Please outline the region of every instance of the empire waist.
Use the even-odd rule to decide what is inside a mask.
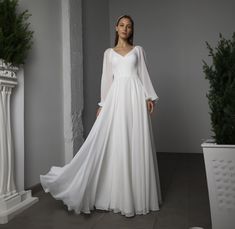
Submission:
[[[114,74],[113,78],[114,80],[117,79],[134,79],[132,78],[136,79],[134,78],[139,78],[137,74],[129,74],[131,75],[123,74]]]

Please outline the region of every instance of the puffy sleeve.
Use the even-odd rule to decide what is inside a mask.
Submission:
[[[138,68],[139,76],[145,91],[145,96],[146,100],[151,99],[155,104],[159,99],[159,98],[155,91],[150,78],[148,70],[147,63],[146,54],[144,48],[141,46],[139,46],[139,57]]]
[[[104,103],[106,96],[112,83],[113,79],[113,75],[112,68],[109,56],[109,49],[106,49],[103,56],[103,61],[102,74],[101,78],[100,95],[100,102],[97,104],[102,107]]]

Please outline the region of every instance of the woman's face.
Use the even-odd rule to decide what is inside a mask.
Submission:
[[[117,26],[116,25],[116,30],[118,33],[119,37],[124,38],[122,39],[127,39],[132,33],[132,25],[131,21],[127,18],[124,18],[120,19],[120,20]]]

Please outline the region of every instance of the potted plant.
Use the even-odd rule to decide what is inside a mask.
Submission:
[[[17,10],[18,4],[18,0],[0,0],[0,67],[3,69],[10,68],[17,69],[20,65],[24,64],[27,54],[28,50],[31,48],[32,44],[33,31],[30,31],[28,27],[30,23],[27,22],[27,19],[32,15],[28,13],[28,10],[23,11],[22,13],[18,13]]]
[[[219,36],[220,40],[214,49],[206,42],[209,54],[212,58],[212,64],[209,66],[203,59],[203,71],[207,80],[208,78],[210,87],[209,91],[206,95],[208,99],[209,106],[211,111],[210,114],[212,130],[214,134],[211,139],[207,140],[201,144],[203,151],[205,163],[210,204],[212,227],[214,229],[235,229],[235,32],[234,32],[231,40],[224,38],[220,32]]]
[[[16,187],[15,179],[16,173],[15,169],[16,165],[22,165],[22,161],[19,163],[19,160],[15,163],[14,159],[20,157],[15,157],[15,152],[20,156],[24,156],[23,148],[24,140],[24,129],[22,124],[20,123],[14,126],[13,130],[18,141],[20,147],[15,149],[13,141],[11,123],[11,118],[20,117],[14,120],[21,122],[24,114],[23,98],[23,74],[17,74],[21,78],[18,84],[17,80],[16,73],[24,62],[26,58],[28,50],[31,48],[33,32],[29,30],[27,20],[30,15],[27,10],[21,13],[17,11],[18,0],[0,0],[0,96],[0,121],[1,125],[0,132],[0,143],[1,147],[0,152],[0,165],[1,169],[0,176],[0,224],[6,223],[16,215],[38,201],[38,197],[31,197],[31,190],[24,191],[21,187]],[[17,93],[14,94],[14,108],[15,113],[11,116],[11,103],[10,105],[12,91],[16,86],[18,85]],[[23,170],[21,170],[19,175],[24,175]],[[21,186],[24,181],[20,179]]]

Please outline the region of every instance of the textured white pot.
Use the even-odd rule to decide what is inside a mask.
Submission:
[[[206,170],[207,182],[209,194],[210,206],[212,225],[212,229],[235,229],[235,145],[224,145],[216,144],[213,140],[209,139],[204,142],[201,145],[203,149]]]

